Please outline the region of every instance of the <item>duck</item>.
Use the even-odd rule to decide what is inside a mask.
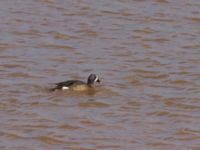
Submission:
[[[86,91],[94,88],[95,84],[96,83],[100,83],[100,81],[99,77],[95,74],[90,74],[87,80],[87,82],[86,82],[79,80],[70,80],[62,82],[56,83],[56,86],[51,90],[53,91],[60,90],[64,90],[62,91],[66,90],[79,91]]]

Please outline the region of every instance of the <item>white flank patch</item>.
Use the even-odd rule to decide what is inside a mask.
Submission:
[[[63,90],[68,90],[70,88],[68,87],[63,86],[62,89]]]

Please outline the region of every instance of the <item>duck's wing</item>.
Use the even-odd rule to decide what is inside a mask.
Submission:
[[[70,80],[68,81],[67,81],[56,83],[56,87],[52,90],[61,89],[64,87],[69,87],[74,85],[85,84],[85,82],[78,80]]]
[[[64,86],[68,87],[73,85],[76,84],[85,84],[85,82],[78,80],[69,80],[67,81],[56,83],[57,86]]]
[[[68,81],[67,81],[56,83],[56,85],[61,87],[66,86],[67,86],[67,87],[72,85],[74,82],[74,80],[70,80]]]

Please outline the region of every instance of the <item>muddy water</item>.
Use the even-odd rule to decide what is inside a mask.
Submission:
[[[115,0],[104,1],[76,0],[30,0],[26,1],[20,0],[0,0],[0,7],[0,113],[0,150],[63,150],[94,150],[98,149],[113,150],[181,150],[200,150],[200,34],[200,2],[196,0]],[[86,79],[90,73],[97,73],[102,80],[102,84],[95,93],[48,92],[48,90],[54,83],[70,79]]]

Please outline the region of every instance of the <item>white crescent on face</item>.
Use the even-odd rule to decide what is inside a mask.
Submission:
[[[98,77],[97,75],[94,81],[96,83],[99,78]]]

